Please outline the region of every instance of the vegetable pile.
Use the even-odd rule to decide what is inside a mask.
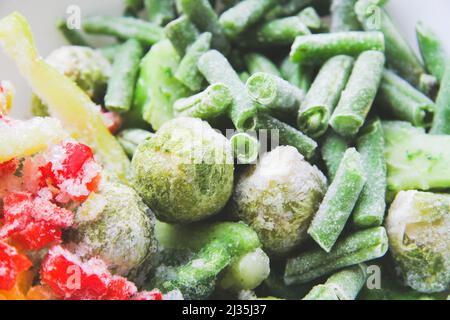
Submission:
[[[450,59],[434,32],[420,21],[416,31],[422,57],[418,57],[402,36],[380,0],[127,0],[123,17],[99,16],[82,17],[82,31],[71,28],[60,18],[56,25],[69,43],[44,58],[39,57],[28,22],[17,12],[0,20],[0,43],[33,88],[32,120],[17,120],[9,117],[14,91],[11,83],[0,80],[0,299],[60,299],[147,300],[176,299],[264,299],[343,300],[366,299],[446,299],[450,292],[450,194],[450,72]],[[97,34],[115,38],[115,44],[99,48],[92,45]],[[382,287],[365,285],[376,270]]]

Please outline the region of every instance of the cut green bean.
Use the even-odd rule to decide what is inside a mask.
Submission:
[[[300,89],[287,81],[277,76],[271,74],[259,72],[253,75],[249,78],[246,84],[246,89],[249,96],[257,103],[260,110],[281,114],[289,114],[293,115],[297,113],[300,104],[304,97],[304,92]]]
[[[266,19],[268,20],[272,20],[281,17],[291,16],[296,14],[301,10],[310,5],[314,3],[315,0],[288,0],[278,4],[273,8],[266,14]]]
[[[427,70],[432,74],[441,82],[443,76],[444,70],[443,66],[444,66],[447,59],[446,53],[440,40],[436,34],[422,22],[418,22],[416,26],[416,32],[421,54],[425,63]]]
[[[309,91],[312,81],[312,71],[310,67],[301,65],[296,63],[292,62],[288,56],[283,62],[280,68],[281,76],[286,80],[297,87],[305,92]]]
[[[355,300],[365,283],[367,278],[367,266],[364,264],[359,264],[338,272],[333,275],[322,285],[315,286],[307,296],[302,299],[304,300]]]
[[[335,32],[356,31],[361,30],[361,25],[359,22],[354,9],[357,0],[332,0],[331,9],[331,32]]]
[[[395,116],[397,119],[407,121],[411,123],[415,126],[429,128],[432,123],[435,106],[433,101],[415,88],[409,83],[391,71],[385,69],[380,87],[380,90],[377,99],[380,105],[391,114]]]
[[[165,29],[164,29],[166,37],[170,40],[173,46],[182,58],[184,56],[188,47],[196,40],[199,35],[199,31],[191,21],[185,16],[180,16],[180,17],[166,25]]]
[[[353,221],[357,227],[363,228],[376,227],[382,225],[384,218],[386,206],[386,189],[387,185],[386,178],[387,172],[386,163],[384,155],[384,138],[382,126],[380,120],[375,120],[367,125],[363,130],[363,135],[357,140],[357,149],[361,155],[364,170],[366,174],[368,183],[367,182],[362,191],[353,213]]]
[[[201,32],[209,32],[213,35],[212,42],[212,47],[220,51],[224,54],[228,54],[230,50],[230,45],[225,35],[224,31],[216,13],[208,0],[180,0],[180,5],[184,14],[197,26]]]
[[[337,134],[333,131],[329,130],[325,136],[322,143],[321,149],[322,159],[324,160],[327,170],[329,181],[333,181],[335,177],[341,161],[346,151],[350,145],[348,141],[344,138]]]
[[[317,249],[300,254],[299,256],[288,259],[285,270],[284,279],[287,285],[306,283],[345,267],[354,265],[379,258],[385,255],[388,249],[388,240],[386,230],[382,227],[377,227],[354,233],[337,242],[333,250],[329,253],[325,252],[321,249]]]
[[[129,157],[132,158],[139,145],[153,136],[154,134],[146,130],[138,129],[127,129],[120,132],[117,136],[119,142]]]
[[[130,39],[121,46],[114,61],[112,74],[108,82],[107,92],[105,96],[105,107],[111,111],[122,113],[129,111],[133,102],[133,97],[139,70],[140,61],[144,53],[141,44],[136,40]]]
[[[188,47],[185,55],[181,61],[176,73],[175,72],[175,77],[181,82],[193,91],[198,91],[202,88],[205,81],[203,76],[198,69],[197,64],[200,57],[210,49],[212,34],[207,32],[200,35],[194,43]]]
[[[354,137],[363,125],[375,99],[380,84],[384,69],[385,57],[383,53],[378,51],[367,51],[359,55],[345,89],[342,93],[341,97],[330,121],[331,125],[336,132],[346,137]]]
[[[98,49],[103,55],[104,56],[112,63],[114,62],[115,57],[117,54],[122,44],[111,44],[113,45],[106,46]]]
[[[431,131],[432,134],[450,135],[450,59],[448,59],[446,63],[444,74],[441,83],[439,92],[436,101],[436,109],[433,123]]]
[[[332,182],[317,213],[316,214],[308,230],[308,234],[327,252],[330,252],[344,228],[353,210],[366,181],[366,178],[360,154],[354,148],[350,148],[345,153],[340,163],[336,176]]]
[[[308,91],[305,98],[300,107],[297,122],[299,128],[308,135],[314,138],[322,136],[327,130],[332,112],[333,112],[346,85],[353,67],[354,60],[352,57],[340,55],[329,59],[324,65]]]
[[[225,84],[230,90],[233,96],[233,102],[229,111],[230,117],[237,129],[243,131],[251,130],[255,128],[255,122],[257,107],[247,94],[245,86],[233,68],[225,57],[219,52],[215,50],[210,50],[201,57],[198,64],[198,68],[210,84],[221,83]]]
[[[239,164],[249,164],[254,163],[257,159],[259,154],[260,148],[260,144],[257,138],[247,133],[241,132],[232,136],[230,140],[233,150],[235,157],[238,161]]]
[[[383,8],[373,4],[373,1],[369,0],[359,0],[355,7],[356,14],[364,29],[368,31],[380,31],[384,34],[386,45],[386,56],[388,65],[404,78],[417,87],[420,85],[422,74],[426,74],[425,70],[417,56],[398,30],[389,16]]]
[[[176,116],[193,117],[207,120],[215,118],[227,112],[229,107],[233,101],[233,97],[228,87],[220,83],[212,84],[204,91],[190,97],[181,99],[175,102],[174,109]]]
[[[285,123],[278,120],[277,119],[265,114],[258,114],[256,125],[256,130],[262,130],[277,131],[280,145],[284,145],[291,146],[295,147],[305,158],[310,160],[314,157],[316,150],[318,146],[316,142],[301,132]]]
[[[308,7],[304,9],[298,14],[298,16],[303,23],[312,31],[319,31],[322,27],[322,23],[321,19],[316,10],[312,7]]]
[[[164,38],[164,30],[158,25],[135,18],[129,17],[118,17],[98,16],[84,17],[81,24],[83,28],[87,33],[108,35],[117,37],[123,40],[135,38],[145,45],[152,45]]]
[[[342,55],[357,56],[365,51],[371,50],[384,51],[384,38],[382,32],[365,32],[354,31],[350,32],[343,32],[328,34],[318,34],[301,36],[297,37],[291,49],[290,55],[293,62],[305,64],[319,64],[324,62],[330,58],[337,55]]]
[[[270,74],[277,76],[281,76],[279,71],[276,65],[266,57],[261,54],[257,53],[250,53],[245,55],[244,59],[246,63],[247,69],[251,75],[260,72],[262,72]]]
[[[69,43],[72,45],[81,46],[90,46],[86,40],[84,38],[80,31],[76,29],[72,29],[67,26],[67,23],[65,19],[59,18],[57,21],[56,25],[58,29]]]
[[[246,71],[239,73],[239,77],[241,80],[241,81],[245,83],[250,77],[250,73]]]
[[[145,7],[147,10],[148,19],[149,21],[161,26],[166,24],[175,18],[175,0],[144,0]]]
[[[124,0],[125,10],[127,12],[129,12],[133,14],[137,14],[139,11],[143,9],[144,5],[144,0]]]
[[[272,8],[276,4],[276,0],[243,0],[234,6],[223,13],[220,17],[220,22],[224,29],[226,34],[231,38],[234,38],[262,19],[266,12]]]

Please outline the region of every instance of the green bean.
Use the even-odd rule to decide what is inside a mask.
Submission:
[[[292,62],[288,56],[282,63],[280,69],[281,74],[283,78],[289,82],[305,92],[309,91],[312,81],[312,71],[310,67],[301,65],[296,63]]]
[[[308,7],[304,9],[298,14],[298,16],[303,23],[308,27],[308,29],[315,31],[319,31],[322,27],[322,23],[321,19],[316,10],[312,7]]]
[[[329,254],[320,249],[316,249],[302,253],[299,256],[288,259],[285,270],[284,279],[287,285],[306,283],[345,267],[354,265],[382,257],[388,251],[388,240],[386,230],[382,227],[377,227],[354,233],[337,242],[333,250]]]
[[[256,105],[246,93],[245,85],[243,84],[238,75],[224,56],[219,52],[215,50],[210,50],[201,57],[198,64],[198,68],[210,84],[221,83],[225,84],[230,90],[233,96],[233,102],[229,111],[230,117],[237,129],[243,131],[255,129],[255,120],[257,109]]]
[[[191,21],[185,16],[180,16],[180,17],[167,24],[164,30],[166,36],[171,42],[173,46],[179,54],[181,58],[184,56],[188,47],[196,40],[199,35],[199,31]]]
[[[385,61],[385,55],[378,51],[367,51],[359,55],[345,89],[342,94],[338,104],[331,118],[330,123],[334,130],[343,136],[350,137],[355,136],[363,125],[375,99],[381,80],[383,73]]]
[[[143,9],[144,5],[144,0],[124,0],[125,8],[126,12],[129,12],[133,14],[137,14],[139,11]]]
[[[345,269],[336,273],[329,278],[328,279],[325,284],[321,285],[315,286],[307,296],[302,299],[305,300],[355,300],[361,290],[366,282],[367,274],[366,272],[367,266],[363,264],[358,264],[358,265]]]
[[[384,40],[382,32],[365,32],[353,31],[351,32],[343,32],[328,34],[318,34],[301,36],[297,37],[292,47],[290,55],[293,62],[305,64],[320,64],[332,57],[338,55],[342,55],[357,56],[361,53],[368,50],[373,50],[384,51]]]
[[[308,230],[309,235],[327,252],[330,252],[344,228],[353,210],[366,181],[366,178],[360,154],[354,148],[350,148],[345,153],[340,163],[337,173],[328,190],[321,205],[312,222]]]
[[[258,114],[256,125],[256,130],[264,130],[277,131],[279,137],[279,141],[281,145],[287,145],[295,147],[306,159],[312,159],[318,146],[316,142],[301,132],[285,123],[278,120],[277,119],[265,114]]]
[[[441,83],[439,92],[436,101],[436,110],[432,127],[431,132],[433,134],[441,134],[450,135],[450,60],[447,60],[443,77]]]
[[[233,135],[230,140],[233,150],[235,157],[238,161],[239,164],[249,164],[254,163],[257,159],[259,154],[260,148],[260,144],[257,138],[247,133],[240,132]]]
[[[418,87],[421,81],[421,76],[426,73],[419,59],[406,41],[400,33],[385,10],[373,4],[372,0],[359,0],[356,5],[355,9],[358,18],[365,30],[375,31],[380,31],[384,34],[386,45],[386,57],[389,66],[415,86]]]
[[[329,130],[325,136],[322,144],[321,149],[322,159],[324,160],[327,170],[329,180],[333,181],[335,177],[341,161],[346,151],[350,145],[348,141],[331,130]]]
[[[161,26],[166,24],[175,18],[175,0],[144,0],[145,8],[147,9],[148,17],[149,21]]]
[[[386,207],[386,189],[387,185],[386,178],[387,171],[386,162],[384,155],[384,139],[382,126],[380,120],[377,119],[366,126],[363,130],[363,135],[357,140],[357,149],[361,155],[364,170],[367,174],[367,182],[362,191],[353,213],[353,221],[355,225],[361,228],[375,227],[382,225]]]
[[[224,29],[226,34],[231,38],[234,38],[262,19],[266,12],[272,8],[276,4],[276,0],[244,0],[236,4],[234,7],[233,7],[224,12],[220,17],[220,22]]]
[[[335,32],[356,31],[361,30],[361,26],[357,18],[354,8],[357,0],[332,0],[331,11],[331,32]]]
[[[175,72],[175,77],[181,82],[193,91],[198,91],[202,88],[205,81],[203,76],[198,69],[197,64],[200,57],[210,49],[212,34],[207,32],[200,35],[194,43],[188,47],[185,55],[181,61],[176,73]]]
[[[129,157],[132,158],[137,148],[140,144],[153,136],[154,134],[146,130],[140,129],[127,129],[120,132],[117,136],[119,142]]]
[[[239,78],[240,78],[242,82],[246,82],[250,77],[250,73],[246,71],[242,71],[244,72],[239,73]]]
[[[104,56],[112,63],[114,62],[115,57],[117,54],[122,44],[112,44],[98,49],[103,55]]]
[[[276,65],[271,61],[267,58],[261,54],[257,53],[249,53],[244,56],[244,59],[246,63],[247,68],[250,74],[254,74],[260,72],[271,74],[276,76],[280,76],[280,73]]]
[[[445,64],[447,57],[445,50],[442,43],[435,33],[422,22],[418,22],[416,26],[416,32],[421,54],[425,63],[426,68],[432,74],[440,81],[442,80],[444,69],[443,67]]]
[[[234,100],[228,87],[220,83],[215,84],[211,85],[204,91],[190,97],[184,98],[176,101],[174,105],[174,111],[176,116],[193,117],[208,120],[219,116],[225,113]]]
[[[112,74],[108,82],[107,92],[105,96],[105,107],[111,111],[122,113],[129,111],[133,102],[133,97],[139,70],[139,63],[144,53],[141,45],[136,39],[130,39],[121,46],[114,61]]]
[[[261,72],[253,75],[247,80],[246,89],[249,96],[257,103],[260,110],[277,113],[281,115],[292,114],[297,114],[299,106],[304,97],[304,92],[300,89],[281,78],[267,73],[261,73]]]
[[[266,19],[268,20],[272,20],[280,17],[291,16],[298,13],[300,10],[314,3],[315,0],[287,0],[289,1],[285,1],[282,3],[278,4],[266,14]]]
[[[56,25],[58,29],[63,35],[68,42],[72,45],[81,46],[90,46],[86,40],[84,38],[80,31],[76,29],[72,29],[67,26],[67,23],[65,19],[59,18],[57,21]]]
[[[398,76],[393,72],[385,69],[380,87],[380,90],[377,98],[378,104],[398,119],[411,122],[415,126],[427,128],[431,126],[435,107],[434,103],[426,96],[415,88],[405,80]]]
[[[164,38],[164,34],[163,29],[158,25],[138,19],[130,17],[119,17],[97,16],[83,18],[82,23],[83,28],[87,33],[96,34],[101,34],[115,36],[121,39],[129,39],[133,38],[139,40],[144,45],[152,45]]]
[[[212,7],[208,0],[180,0],[180,4],[183,12],[197,27],[200,31],[205,32],[209,32],[213,35],[212,42],[212,47],[220,51],[225,55],[229,53],[230,49],[230,45],[225,35],[224,30],[222,26],[219,22],[218,16]]]
[[[325,133],[328,127],[330,117],[339,100],[341,93],[345,87],[349,78],[353,65],[354,59],[348,56],[341,56],[332,57],[324,64],[302,103],[299,110],[297,122],[299,128],[308,135],[315,138],[319,137]]]

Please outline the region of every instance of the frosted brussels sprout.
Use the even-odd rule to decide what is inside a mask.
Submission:
[[[391,253],[398,267],[398,270],[403,277],[405,284],[418,291],[424,293],[441,292],[449,289],[450,285],[450,195],[429,193],[414,191],[401,191],[396,197],[390,208],[386,223]]]
[[[116,183],[104,183],[99,193],[91,195],[78,210],[76,216],[76,221],[78,225],[77,236],[79,247],[89,256],[99,256],[107,263],[111,271],[125,276],[133,269],[137,267],[156,252],[157,244],[154,235],[155,218],[152,212],[142,201],[138,194],[131,188],[125,185]]]
[[[132,160],[133,186],[161,221],[176,223],[187,223],[201,220],[218,212],[223,208],[232,194],[234,169],[233,158],[230,142],[222,135],[211,128],[209,124],[199,119],[191,118],[177,118],[166,123],[161,127],[153,138],[146,141],[139,146]]]
[[[271,254],[282,255],[289,252],[300,244],[305,238],[307,229],[324,196],[327,186],[325,176],[314,166],[305,161],[303,156],[293,147],[283,146],[263,155],[258,163],[250,167],[237,181],[233,198],[233,212],[256,231],[266,251]]]
[[[55,50],[46,58],[46,62],[71,79],[95,102],[100,102],[103,98],[111,71],[111,63],[98,51],[87,47],[77,46],[64,46]],[[48,116],[48,108],[35,94],[32,99],[32,113],[36,116]]]

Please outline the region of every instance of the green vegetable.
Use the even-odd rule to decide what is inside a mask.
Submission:
[[[332,58],[325,63],[316,77],[300,107],[297,122],[299,128],[312,137],[319,137],[325,133],[328,127],[330,117],[339,100],[341,93],[344,89],[350,75],[353,65],[354,59],[350,57],[341,55]]]
[[[316,150],[318,146],[316,142],[298,130],[279,120],[268,115],[264,114],[258,114],[256,122],[256,129],[260,131],[260,135],[262,130],[267,130],[271,132],[272,140],[274,135],[278,135],[279,140],[278,142],[282,145],[292,146],[296,148],[306,159],[311,159],[314,157]]]
[[[124,0],[125,8],[125,12],[128,12],[132,14],[136,14],[141,10],[143,9],[144,5],[144,0]]]
[[[113,36],[123,39],[129,39],[133,38],[139,41],[144,45],[152,45],[164,38],[164,33],[162,28],[155,24],[131,17],[119,17],[97,16],[92,16],[82,18],[82,26],[84,31],[91,34],[101,34]]]
[[[213,35],[212,42],[212,47],[220,51],[224,54],[228,54],[230,50],[230,45],[225,35],[224,30],[222,26],[219,22],[218,16],[212,7],[208,0],[179,0],[182,11],[196,26],[201,32],[209,32]]]
[[[356,226],[363,228],[374,227],[382,225],[386,207],[386,176],[387,172],[384,154],[384,139],[382,126],[380,120],[377,119],[369,123],[363,128],[362,133],[357,142],[357,150],[360,152],[364,171],[367,177],[367,182],[362,191],[353,213],[353,220]]]
[[[164,30],[166,36],[171,42],[173,46],[182,58],[185,54],[187,49],[196,40],[199,35],[199,31],[187,16],[183,15],[178,18],[167,24]]]
[[[112,44],[98,49],[102,54],[109,62],[113,63],[118,50],[121,46],[121,44]]]
[[[292,62],[288,56],[282,63],[280,68],[281,76],[286,80],[297,87],[305,92],[309,91],[312,81],[312,70],[307,66],[303,66],[299,64]]]
[[[322,158],[325,163],[330,181],[334,180],[339,167],[339,165],[346,151],[350,146],[349,142],[344,138],[340,136],[331,130],[329,130],[325,136],[322,142],[321,149]]]
[[[300,89],[287,81],[277,76],[266,73],[259,72],[254,74],[247,80],[246,89],[249,96],[257,103],[260,110],[282,115],[295,115],[297,112],[300,104],[304,97],[304,92]]]
[[[258,22],[263,17],[265,13],[269,10],[276,4],[276,0],[244,0],[236,4],[234,7],[233,7],[224,12],[220,17],[220,22],[224,29],[226,34],[231,38],[234,38],[243,32],[248,28]]]
[[[341,161],[335,177],[325,195],[324,199],[309,228],[308,233],[320,246],[325,252],[330,252],[344,228],[353,210],[366,181],[366,175],[363,166],[360,154],[354,148],[350,148],[345,153]]]
[[[366,51],[359,56],[356,62],[345,89],[342,94],[338,104],[331,118],[330,123],[335,131],[345,137],[354,137],[363,125],[375,99],[383,73],[385,61],[384,54],[378,51]]]
[[[212,84],[204,91],[190,97],[181,99],[176,101],[173,107],[176,116],[192,117],[206,120],[215,118],[227,112],[233,101],[233,97],[228,87],[220,83]]]
[[[332,0],[331,11],[331,32],[337,32],[356,31],[361,30],[361,26],[357,18],[354,8],[355,5],[358,0]]]
[[[433,123],[432,128],[430,132],[433,134],[443,134],[447,135],[450,134],[450,58],[445,65],[445,69],[436,101],[436,109]]]
[[[322,285],[315,286],[307,296],[302,299],[304,300],[355,300],[366,281],[367,276],[366,271],[367,266],[363,264],[360,264],[353,267],[345,269],[334,274]]]
[[[244,58],[246,63],[247,68],[250,74],[251,75],[260,72],[268,73],[276,76],[280,76],[280,73],[276,65],[271,61],[263,55],[258,53],[248,53],[250,54],[246,54]]]
[[[301,36],[297,37],[291,49],[290,58],[295,62],[305,64],[319,64],[324,62],[330,58],[337,55],[344,55],[357,56],[364,51],[371,50],[383,51],[385,50],[383,33],[379,32],[363,32],[353,31],[351,32],[343,32],[328,34],[318,34]]]
[[[67,24],[66,20],[59,18],[57,21],[56,25],[58,29],[65,38],[71,45],[78,46],[84,46],[88,47],[89,45],[87,41],[84,38],[80,31],[68,27]]]
[[[450,143],[450,137],[443,135],[431,135],[425,134],[424,129],[412,127],[408,122],[383,122],[383,128],[385,139],[385,154],[387,165],[387,175],[388,191],[394,194],[401,190],[418,190],[445,189],[450,187],[450,174],[448,168],[450,161],[450,154],[447,147]]]
[[[148,16],[148,20],[158,25],[164,25],[166,24],[175,18],[175,0],[144,0],[145,7],[147,10]]]
[[[233,149],[233,153],[239,164],[247,164],[254,163],[258,157],[260,150],[260,144],[257,138],[247,133],[240,132],[235,134],[230,138],[230,142]]]
[[[267,13],[266,18],[268,20],[273,20],[274,18],[287,16],[291,16],[298,13],[299,11],[315,2],[315,0],[288,0],[278,4],[276,6]]]
[[[103,184],[99,193],[91,194],[76,213],[76,220],[78,227],[76,233],[76,241],[87,253],[91,257],[99,257],[106,262],[110,270],[117,274],[126,275],[146,260],[155,254],[157,245],[154,234],[155,217],[151,210],[143,203],[141,199],[133,189],[125,185],[114,183]]]
[[[111,76],[108,82],[108,86],[105,98],[105,106],[108,110],[121,113],[124,113],[130,110],[133,102],[133,97],[138,76],[140,60],[144,54],[141,44],[136,39],[130,39],[121,46],[115,57]]]
[[[255,118],[257,110],[255,104],[246,93],[245,85],[243,84],[238,75],[225,57],[219,52],[215,50],[210,50],[201,57],[198,64],[198,68],[210,84],[221,83],[225,84],[230,90],[233,96],[233,103],[229,111],[229,115],[235,126],[239,130],[245,131],[254,129],[255,125]]]
[[[177,223],[185,223],[197,221],[215,214],[224,207],[232,193],[234,167],[231,146],[226,138],[212,129],[207,123],[195,118],[177,118],[166,123],[158,131],[155,136],[141,144],[132,159],[133,185],[145,202],[155,213],[159,220]]]
[[[287,285],[306,283],[310,281],[331,273],[342,268],[379,258],[385,255],[388,249],[388,240],[385,229],[382,226],[354,233],[337,242],[333,250],[328,253],[320,249],[305,252],[297,256],[288,259],[284,275],[284,280]]]
[[[236,215],[256,231],[266,251],[272,254],[285,255],[299,246],[306,238],[306,231],[314,214],[318,208],[326,189],[326,177],[315,167],[311,166],[295,148],[283,146],[263,155],[258,163],[250,167],[238,178],[233,197],[233,207]]]
[[[398,267],[406,285],[420,292],[427,293],[447,291],[450,287],[450,239],[447,234],[450,227],[450,216],[449,212],[450,202],[450,196],[445,194],[437,194],[414,191],[402,191],[396,197],[390,208],[386,223],[386,228],[388,233],[391,253]]]
[[[322,22],[320,17],[316,10],[312,7],[308,7],[304,9],[298,14],[298,16],[303,23],[311,30],[315,31],[319,31],[322,27]]]
[[[127,129],[120,132],[117,136],[119,142],[122,146],[124,150],[131,159],[136,151],[138,146],[145,141],[150,138],[154,136],[154,134],[148,131],[141,129]]]
[[[199,60],[202,55],[210,49],[212,34],[207,32],[200,35],[195,42],[188,47],[185,55],[181,61],[179,66],[175,74],[175,77],[186,86],[193,91],[198,91],[202,88],[205,81],[203,76],[198,69],[197,65]]]
[[[378,96],[378,104],[390,113],[400,120],[408,121],[415,126],[427,128],[431,126],[433,118],[435,107],[434,103],[426,96],[415,88],[405,80],[401,78],[391,71],[385,69],[382,79]]]

